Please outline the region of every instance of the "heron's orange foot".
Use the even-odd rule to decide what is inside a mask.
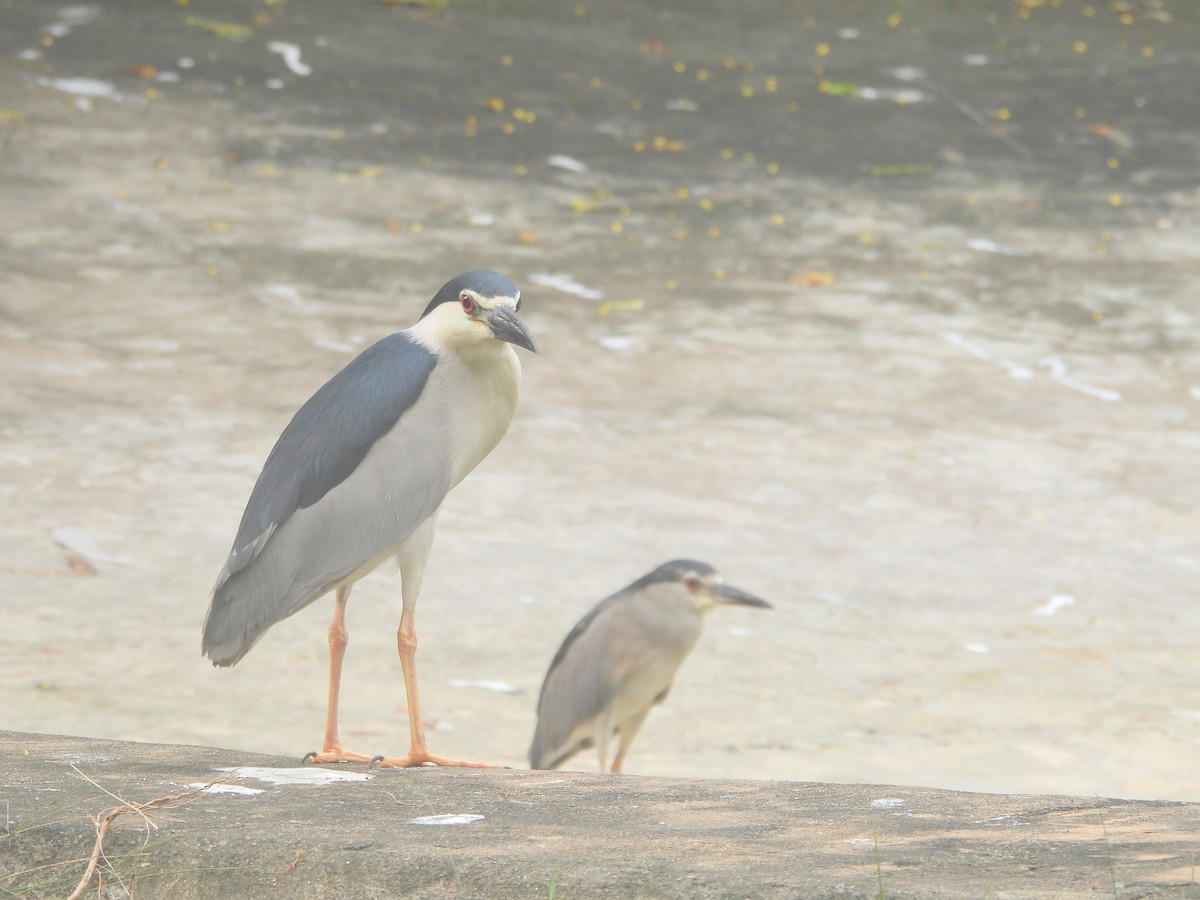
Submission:
[[[398,767],[456,767],[479,768],[500,768],[500,766],[492,764],[453,760],[431,754],[426,750],[415,750],[405,757],[386,757],[378,756],[371,760],[371,765],[383,768]]]
[[[368,763],[372,761],[373,757],[365,754],[345,751],[339,744],[331,747],[327,747],[320,752],[311,751],[304,756],[302,764],[312,763],[316,764],[339,763]]]

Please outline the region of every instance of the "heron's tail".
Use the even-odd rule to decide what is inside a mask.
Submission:
[[[241,660],[267,629],[270,624],[258,627],[246,619],[243,605],[238,603],[236,598],[229,595],[233,592],[219,588],[214,591],[202,630],[202,654],[211,659],[214,665],[224,667],[232,666]]]
[[[278,592],[261,583],[261,572],[255,572],[256,567],[252,565],[230,575],[227,570],[223,571],[214,589],[202,631],[202,653],[213,661],[214,666],[231,667],[241,660],[273,624],[290,614],[279,615],[277,604],[271,601]]]

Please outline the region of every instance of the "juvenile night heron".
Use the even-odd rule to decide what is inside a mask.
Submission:
[[[234,666],[271,627],[331,591],[337,594],[329,635],[330,660],[327,717],[322,750],[305,758],[319,762],[368,761],[376,757],[344,750],[338,737],[338,702],[342,662],[348,641],[344,611],[353,584],[391,557],[398,561],[402,580],[402,608],[397,641],[406,690],[411,745],[408,756],[381,760],[384,766],[474,765],[430,755],[424,737],[415,660],[415,608],[432,544],[438,510],[445,497],[500,441],[511,422],[519,395],[521,368],[512,344],[536,352],[534,339],[518,316],[520,292],[508,279],[481,269],[456,276],[438,291],[416,324],[369,347],[316,392],[295,415],[274,446],[253,489],[227,561],[216,582],[203,631],[202,651],[218,666]]]
[[[627,751],[650,710],[666,698],[678,670],[699,639],[704,614],[718,604],[771,608],[764,600],[725,583],[710,565],[690,560],[675,560],[664,564],[598,604],[573,627],[554,656],[540,691],[536,729],[529,755],[532,769],[557,769],[579,750],[596,747],[601,771],[606,770],[609,740],[615,735],[620,743],[608,771],[620,773]]]

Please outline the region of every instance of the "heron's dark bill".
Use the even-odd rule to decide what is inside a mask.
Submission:
[[[733,586],[722,583],[717,583],[710,590],[711,594],[718,602],[736,605],[743,605],[760,608],[773,608],[770,603],[754,595]]]
[[[496,338],[524,348],[534,353],[538,352],[534,339],[522,321],[512,309],[506,306],[498,306],[487,314],[486,321]]]

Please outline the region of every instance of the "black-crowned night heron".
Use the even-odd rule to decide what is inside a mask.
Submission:
[[[510,424],[518,399],[522,371],[512,344],[536,352],[534,339],[518,316],[520,292],[508,279],[490,271],[472,271],[453,278],[438,291],[416,324],[371,346],[331,379],[300,408],[271,451],[249,499],[230,554],[216,582],[203,631],[202,651],[218,666],[234,666],[271,627],[332,590],[337,596],[329,634],[330,660],[327,718],[322,750],[305,758],[319,762],[368,761],[376,757],[344,750],[338,737],[338,698],[346,642],[345,609],[352,585],[390,557],[398,560],[402,581],[402,609],[397,642],[406,689],[411,745],[408,757],[381,759],[384,766],[473,765],[430,755],[424,738],[415,661],[417,640],[413,615],[430,553],[438,510],[445,497],[500,441]]]
[[[601,771],[606,770],[609,740],[615,735],[620,743],[608,771],[620,773],[627,751],[650,710],[666,698],[678,670],[700,637],[704,614],[720,603],[771,608],[764,600],[725,583],[711,566],[687,559],[668,562],[598,604],[573,627],[554,656],[540,691],[536,730],[529,753],[532,769],[556,769],[579,751],[595,746]]]

